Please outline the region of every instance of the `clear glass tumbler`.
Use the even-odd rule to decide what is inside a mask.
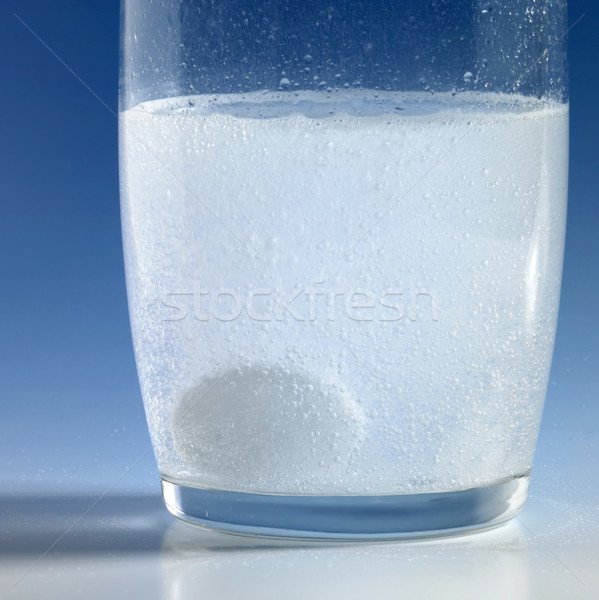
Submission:
[[[122,7],[122,59],[120,97],[120,160],[123,237],[133,341],[145,407],[167,508],[181,519],[218,529],[249,534],[336,539],[420,537],[495,525],[513,517],[524,504],[551,362],[560,289],[566,212],[568,112],[565,60],[566,3],[560,0],[372,0],[367,2],[298,0],[124,0]]]

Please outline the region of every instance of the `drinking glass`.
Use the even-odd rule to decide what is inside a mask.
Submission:
[[[123,0],[120,87],[120,165],[123,238],[132,334],[145,409],[167,508],[183,520],[230,532],[288,537],[355,539],[419,537],[493,526],[514,517],[525,501],[552,356],[560,289],[566,212],[568,113],[565,50],[566,3],[560,0],[328,0]]]

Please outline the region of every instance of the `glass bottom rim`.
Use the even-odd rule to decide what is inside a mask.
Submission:
[[[527,496],[530,477],[527,473],[490,484],[464,490],[430,493],[375,495],[300,495],[247,493],[198,488],[162,479],[163,498],[168,509],[174,516],[186,522],[223,532],[264,537],[322,540],[371,540],[412,539],[445,536],[490,528],[510,520],[522,509]]]

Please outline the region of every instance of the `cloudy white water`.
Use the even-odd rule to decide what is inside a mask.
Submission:
[[[161,474],[181,483],[219,489],[287,493],[394,493],[462,489],[524,473],[529,469],[548,376],[561,273],[566,194],[567,107],[507,96],[436,96],[363,93],[359,97],[259,93],[242,96],[176,98],[146,103],[121,114],[124,234],[128,282],[137,360]]]

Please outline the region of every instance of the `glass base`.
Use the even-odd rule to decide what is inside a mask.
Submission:
[[[334,540],[368,540],[418,538],[447,535],[496,526],[512,518],[520,511],[527,497],[529,478],[527,474],[482,487],[452,492],[392,495],[326,496],[259,494],[213,490],[185,486],[162,479],[163,496],[168,510],[183,521],[230,533],[273,537]]]

